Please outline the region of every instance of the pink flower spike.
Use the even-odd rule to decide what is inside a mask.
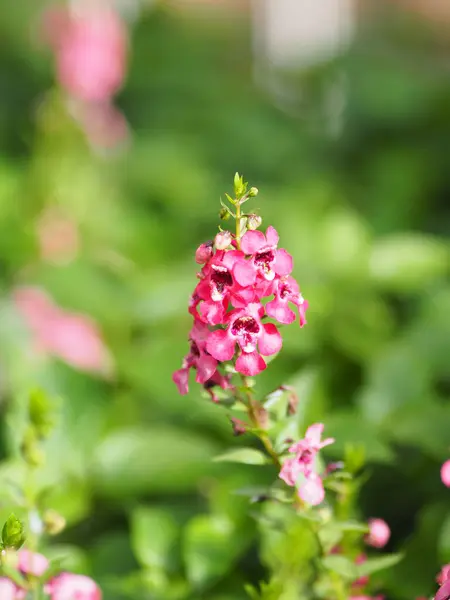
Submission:
[[[19,569],[22,573],[32,575],[36,577],[42,576],[47,570],[49,566],[49,562],[46,557],[41,554],[32,552],[26,549],[19,550],[18,557],[19,560],[18,565]]]
[[[450,598],[450,580],[449,578],[440,588],[437,593],[434,600],[449,600]]]
[[[369,533],[366,537],[366,543],[371,546],[377,548],[382,548],[386,545],[389,540],[391,534],[390,529],[387,523],[382,519],[377,518],[375,519],[369,519]]]
[[[450,460],[446,460],[442,465],[440,473],[442,482],[446,487],[450,487]]]
[[[63,573],[52,580],[49,586],[51,600],[101,600],[102,594],[96,583],[88,577],[69,573]]]
[[[325,493],[321,477],[315,473],[311,473],[305,480],[300,487],[298,491],[299,497],[305,502],[313,506],[316,506],[322,503],[325,497]]]
[[[16,600],[17,596],[16,595],[16,588],[12,581],[4,577],[0,577],[0,596],[1,600]]]

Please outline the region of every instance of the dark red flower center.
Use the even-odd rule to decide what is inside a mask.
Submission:
[[[215,267],[211,275],[211,282],[213,287],[213,291],[217,292],[219,295],[223,295],[226,288],[233,286],[233,279],[231,273],[224,267]]]
[[[290,287],[287,283],[281,283],[279,289],[279,294],[280,298],[284,300],[285,299],[289,296],[291,295],[292,291]]]
[[[299,458],[299,462],[300,462],[304,464],[309,464],[312,462],[313,458],[313,453],[308,449],[307,449],[303,451]]]
[[[197,345],[193,340],[191,343],[190,350],[190,354],[197,358],[200,357],[200,353],[199,349]]]
[[[271,265],[275,259],[275,254],[274,250],[269,248],[256,253],[254,260],[256,266],[262,269],[266,272],[270,270]]]
[[[250,316],[242,316],[234,321],[231,327],[231,334],[240,339],[240,345],[245,352],[250,352],[254,350],[256,337],[260,331],[260,326],[254,318]]]

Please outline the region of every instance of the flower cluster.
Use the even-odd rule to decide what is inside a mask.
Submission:
[[[196,262],[203,265],[198,277],[199,281],[190,299],[189,310],[194,320],[192,329],[189,335],[191,346],[189,354],[184,358],[182,368],[175,373],[173,378],[181,394],[187,393],[189,369],[194,369],[196,373],[196,382],[207,385],[211,382],[226,387],[227,380],[218,367],[232,360],[235,370],[245,376],[255,376],[266,368],[264,357],[273,355],[281,349],[282,338],[275,324],[264,320],[271,318],[281,324],[291,324],[296,318],[292,305],[298,309],[300,326],[306,324],[305,315],[307,304],[300,292],[298,282],[291,276],[293,260],[286,250],[278,247],[279,237],[275,229],[270,225],[265,234],[254,229],[249,230],[241,237],[226,231],[219,232],[214,241],[203,244],[196,250]]]
[[[96,583],[88,577],[70,573],[62,573],[50,579],[44,586],[44,596],[50,600],[101,600],[102,594]],[[46,557],[40,554],[29,551],[24,549],[18,552],[18,571],[24,578],[27,583],[44,576],[50,565]],[[1,600],[25,600],[27,597],[27,591],[17,585],[11,580],[5,577],[0,577],[0,596]]]
[[[334,442],[332,438],[321,439],[324,427],[323,423],[317,423],[310,426],[307,430],[304,438],[291,446],[288,451],[295,456],[287,458],[283,463],[279,476],[289,486],[295,487],[301,477],[301,482],[298,488],[298,495],[306,503],[314,506],[320,504],[324,500],[325,494],[321,476],[317,473],[316,460],[317,455],[320,449]]]
[[[440,587],[435,597],[435,600],[450,600],[450,564],[448,564],[443,566],[441,570],[436,579]]]

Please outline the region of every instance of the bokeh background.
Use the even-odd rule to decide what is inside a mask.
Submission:
[[[320,10],[307,0],[211,1],[115,2],[122,25],[97,35],[107,46],[116,85],[107,99],[80,98],[76,84],[57,62],[65,31],[58,12],[38,0],[3,1],[0,11],[0,344],[2,512],[9,513],[7,482],[14,467],[14,414],[31,386],[40,386],[62,398],[60,424],[48,448],[48,461],[41,480],[54,487],[48,501],[68,518],[68,527],[47,550],[52,555],[66,555],[71,566],[93,575],[103,587],[105,599],[244,600],[243,583],[263,579],[265,566],[258,554],[257,526],[248,511],[248,500],[233,493],[240,485],[255,485],[275,475],[261,468],[210,462],[215,455],[242,440],[234,438],[224,411],[209,402],[194,383],[188,396],[180,398],[170,377],[187,351],[187,299],[195,284],[194,249],[217,231],[219,196],[231,191],[235,170],[261,190],[252,207],[280,232],[282,243],[295,257],[295,274],[310,305],[307,328],[286,328],[283,352],[257,380],[261,395],[284,382],[297,388],[304,424],[320,418],[336,440],[327,457],[340,458],[348,442],[364,446],[368,477],[361,494],[361,517],[382,516],[392,527],[389,549],[405,551],[405,560],[383,576],[387,599],[404,600],[433,593],[438,566],[450,559],[450,495],[439,479],[440,464],[450,456],[450,289],[448,280],[450,87],[448,73],[450,12],[445,2],[352,3],[327,0]],[[86,50],[84,73],[103,53]]]

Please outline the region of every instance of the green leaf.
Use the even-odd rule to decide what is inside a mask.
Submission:
[[[30,421],[36,430],[38,436],[42,438],[47,438],[51,433],[56,423],[55,414],[56,403],[48,396],[46,392],[40,389],[34,389],[29,396],[29,403],[28,408]]]
[[[204,588],[226,574],[237,558],[245,551],[249,538],[246,532],[242,527],[237,528],[227,517],[215,515],[200,515],[190,521],[185,530],[183,552],[188,578],[196,588]]]
[[[22,546],[25,541],[25,536],[23,523],[13,514],[11,514],[5,523],[2,530],[2,543],[5,548],[11,548],[17,550]]]
[[[370,558],[363,563],[356,565],[357,574],[357,578],[367,576],[379,571],[386,569],[395,565],[401,561],[404,555],[400,553],[394,554],[388,554],[375,558]]]
[[[356,566],[353,561],[343,556],[337,555],[331,555],[324,557],[321,562],[324,568],[337,574],[350,581],[354,581],[358,578],[358,574]]]
[[[239,449],[234,449],[215,457],[212,461],[217,462],[231,462],[252,465],[263,465],[270,464],[270,459],[260,451],[252,448],[237,448]]]
[[[434,237],[413,233],[401,233],[379,240],[374,246],[370,260],[372,276],[375,282],[387,289],[397,291],[410,291],[421,290],[432,282],[446,273],[448,266],[449,252],[443,242]]]
[[[163,425],[156,427],[136,427],[124,428],[109,435],[106,439],[99,443],[93,460],[92,471],[92,484],[100,493],[117,497],[127,496],[151,491],[162,492],[184,492],[196,488],[201,477],[209,475],[215,470],[209,456],[217,453],[218,447],[213,443],[186,430]]]
[[[131,543],[133,551],[140,564],[148,568],[156,567],[169,571],[174,564],[174,552],[176,543],[179,536],[179,526],[171,513],[167,510],[160,508],[146,507],[142,506],[133,511],[131,517]]]

